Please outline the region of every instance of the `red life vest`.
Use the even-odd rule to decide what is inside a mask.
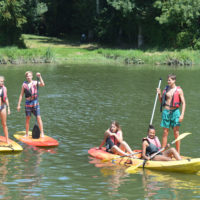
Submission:
[[[3,103],[4,102],[5,104],[7,97],[7,89],[3,84],[2,89],[1,97]]]
[[[32,99],[36,99],[38,96],[37,89],[38,91],[37,86],[37,81],[32,81],[31,88],[28,87],[28,83],[26,80],[23,84],[23,86],[25,94],[25,98],[27,98],[31,97]]]
[[[179,108],[181,104],[180,94],[178,90],[178,89],[182,88],[180,86],[176,86],[176,89],[173,95],[170,105],[167,105],[171,107]],[[165,86],[167,87],[163,90],[162,99],[161,107],[166,105],[166,94],[168,90],[169,86]]]
[[[116,145],[119,143],[115,137],[114,136],[110,136],[111,141]],[[120,137],[121,135],[121,131],[116,131],[118,132],[114,134],[118,134],[116,135]]]

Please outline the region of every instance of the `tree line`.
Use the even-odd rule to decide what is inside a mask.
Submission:
[[[187,48],[200,49],[200,1],[198,0],[145,0],[0,0],[0,46],[7,46],[15,45],[23,47],[23,42],[22,33],[34,34],[59,37],[78,38],[84,33],[86,37],[86,41],[112,45],[120,47],[145,48]]]

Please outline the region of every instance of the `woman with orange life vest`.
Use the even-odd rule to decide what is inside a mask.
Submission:
[[[167,139],[169,131],[170,125],[173,129],[175,138],[179,137],[179,131],[180,123],[183,121],[186,105],[183,91],[180,86],[176,86],[176,75],[172,74],[168,74],[168,84],[163,91],[162,96],[161,94],[161,90],[158,88],[157,90],[160,102],[161,102],[162,119],[161,123],[161,127],[163,127],[162,147],[165,147],[167,144]],[[180,141],[176,141],[176,149],[180,154]],[[179,108],[182,103],[182,109],[181,114]],[[164,109],[162,112],[162,107],[164,107]]]
[[[39,81],[32,80],[33,76],[33,74],[31,71],[27,71],[25,74],[27,81],[25,81],[22,85],[21,92],[19,98],[17,109],[19,112],[21,107],[20,107],[23,96],[25,94],[26,101],[25,102],[26,123],[26,137],[28,136],[29,126],[31,116],[31,112],[32,113],[36,116],[37,120],[40,130],[41,134],[41,137],[44,137],[43,125],[42,120],[40,114],[40,108],[38,100],[38,86],[42,86],[41,87],[45,86],[44,82],[40,73],[36,73],[36,75],[39,79]]]
[[[150,124],[148,131],[148,136],[145,138],[143,138],[142,149],[142,155],[143,159],[148,160],[150,160],[150,156],[151,157],[154,157],[152,159],[152,160],[157,161],[168,161],[172,160],[172,156],[173,157],[177,160],[181,160],[181,158],[179,154],[176,150],[175,148],[170,148],[166,150],[163,152],[161,152],[154,156],[155,157],[152,156],[156,153],[161,149],[161,145],[159,140],[157,136],[155,134],[155,128],[151,125]],[[170,146],[168,143],[168,147]]]
[[[123,139],[123,133],[120,126],[118,122],[114,121],[111,124],[110,128],[106,130],[106,132],[104,134],[104,138],[99,147],[100,150],[105,143],[106,143],[106,151],[111,152],[115,154],[118,154],[122,156],[132,156],[130,155],[134,153],[133,152],[129,146]],[[127,152],[129,153],[126,153]]]
[[[4,133],[6,139],[6,143],[10,144],[9,143],[8,135],[7,120],[6,106],[7,104],[8,111],[8,115],[10,114],[9,99],[8,101],[7,93],[7,89],[4,85],[4,80],[6,79],[2,76],[0,76],[0,111],[1,121]]]

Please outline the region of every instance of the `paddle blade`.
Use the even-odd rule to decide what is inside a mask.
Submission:
[[[100,161],[102,162],[105,163],[103,162],[108,162],[112,160],[113,159],[104,159]]]
[[[136,173],[137,171],[135,170],[143,164],[143,162],[142,162],[137,165],[136,166],[132,166],[126,169],[125,172],[128,173]]]
[[[33,139],[37,139],[40,138],[40,130],[37,124],[35,124],[32,131],[32,137]]]
[[[186,132],[188,133],[184,133],[178,136],[172,143],[173,144],[178,141],[191,134],[193,133]]]

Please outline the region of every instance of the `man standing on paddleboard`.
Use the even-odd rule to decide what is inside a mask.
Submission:
[[[17,109],[19,112],[21,107],[20,107],[23,96],[25,94],[26,101],[25,102],[26,123],[26,135],[24,136],[28,137],[29,127],[30,122],[31,114],[32,113],[36,116],[38,124],[40,129],[41,135],[41,137],[44,137],[43,125],[42,120],[40,114],[40,108],[38,100],[38,86],[42,86],[41,87],[45,86],[45,84],[40,73],[36,73],[37,78],[38,76],[39,81],[32,80],[33,78],[33,74],[31,71],[27,71],[25,74],[27,81],[25,81],[22,85],[21,92],[19,98]]]
[[[157,90],[158,94],[160,102],[161,102],[161,108],[162,116],[161,127],[163,127],[162,147],[165,147],[167,144],[167,139],[169,131],[170,126],[173,128],[175,140],[179,135],[179,131],[180,123],[183,121],[186,105],[183,91],[180,86],[176,86],[176,75],[172,74],[168,74],[168,84],[163,91],[161,96],[161,91],[158,87]],[[177,142],[176,143],[176,149],[180,155],[180,141],[179,141]],[[179,108],[182,103],[182,109],[181,114]],[[164,110],[162,110],[162,107],[164,107]]]

